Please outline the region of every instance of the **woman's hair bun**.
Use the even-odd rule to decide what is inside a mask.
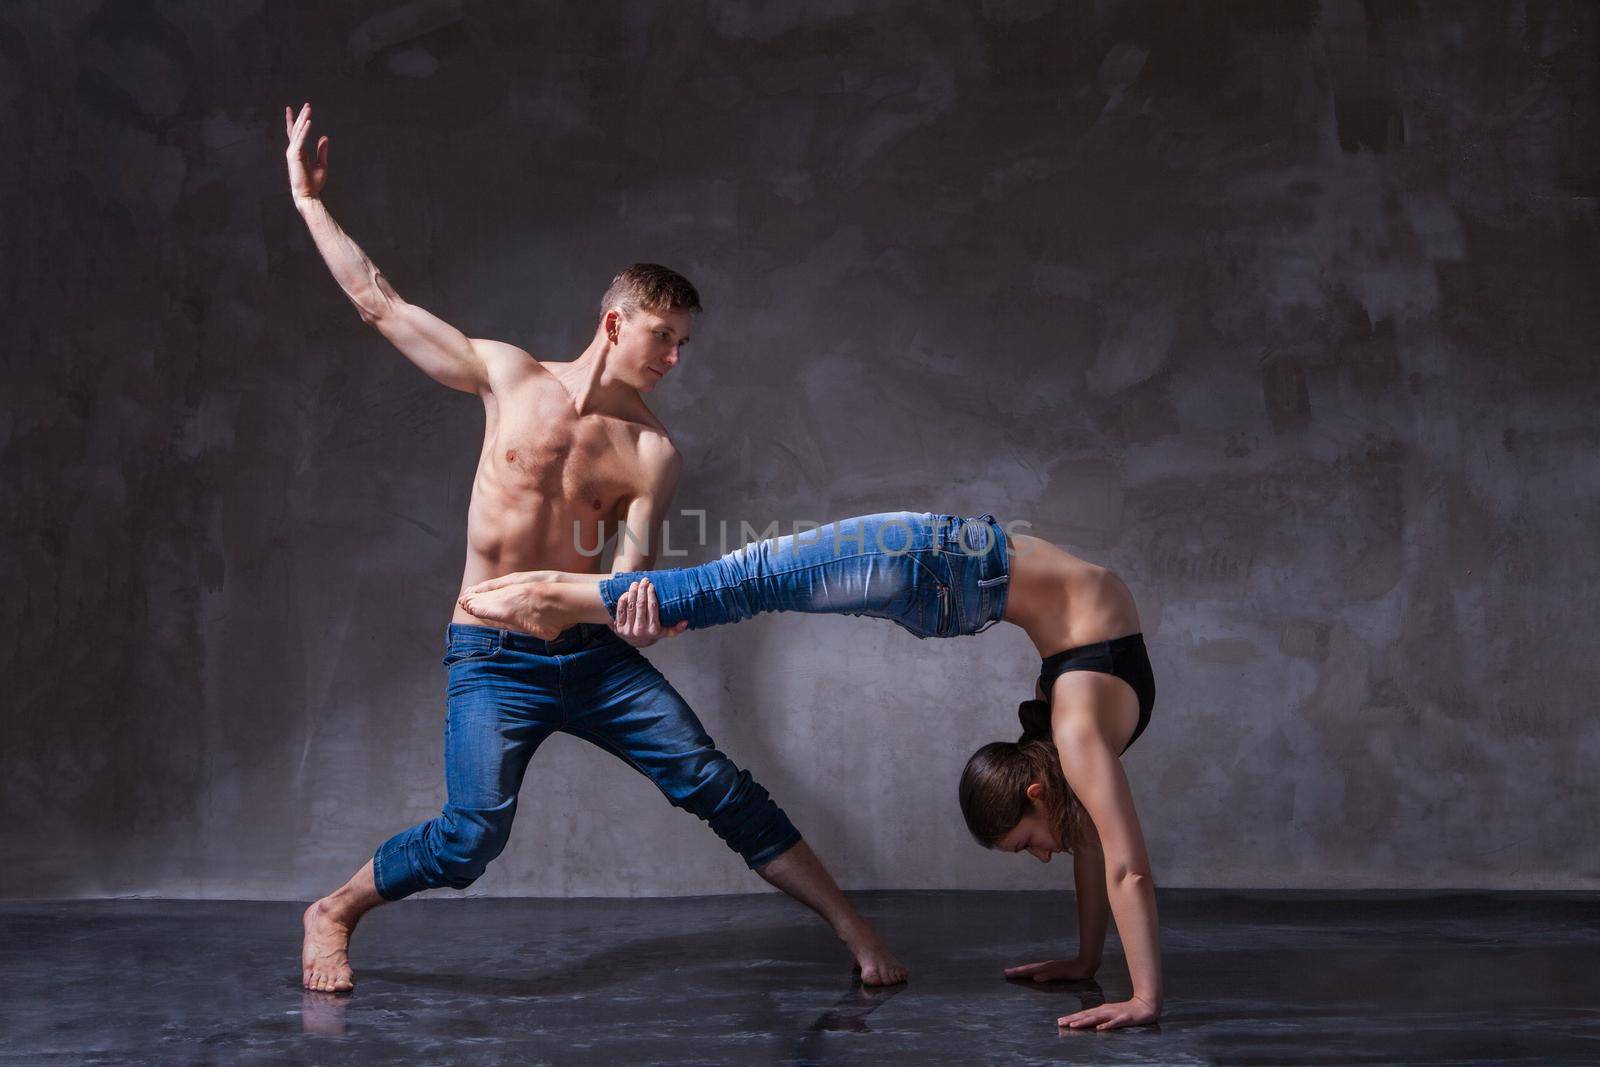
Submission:
[[[1018,709],[1018,717],[1024,731],[1019,741],[1042,740],[1048,741],[1052,737],[1050,704],[1042,700],[1030,699],[1020,703]]]

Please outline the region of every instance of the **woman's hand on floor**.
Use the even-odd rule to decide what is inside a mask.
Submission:
[[[1158,1019],[1159,1011],[1156,1006],[1136,996],[1128,1001],[1102,1004],[1058,1019],[1058,1026],[1073,1029],[1093,1028],[1100,1031],[1152,1023]]]
[[[1007,978],[1030,978],[1035,982],[1085,980],[1092,977],[1098,969],[1098,963],[1075,957],[1067,960],[1050,960],[1006,968],[1003,975]]]

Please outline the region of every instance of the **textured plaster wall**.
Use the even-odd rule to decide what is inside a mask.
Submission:
[[[275,3],[20,3],[0,10],[5,401],[0,410],[4,590],[0,611],[0,895],[309,896],[338,884],[389,834],[436,811],[442,799],[443,631],[463,561],[465,508],[483,423],[478,401],[433,384],[360,322],[324,269],[285,192],[281,108],[310,98],[331,145],[330,209],[407,296],[469,331],[566,360],[587,341],[595,299],[621,264],[657,259],[690,274],[709,305],[683,366],[653,400],[687,458],[678,504],[758,525],[898,508],[999,513],[1120,572],[1138,595],[1161,689],[1152,727],[1126,759],[1160,885],[1592,887],[1600,883],[1596,529],[1600,529],[1597,9],[1586,3],[731,3]],[[967,839],[953,801],[958,768],[978,743],[1009,735],[1038,661],[1019,630],[931,643],[872,620],[770,617],[651,650],[723,747],[767,784],[848,888],[1068,886],[1069,866],[985,854]],[[674,894],[759,889],[734,855],[627,767],[559,735],[531,766],[511,847],[472,891],[493,894]]]

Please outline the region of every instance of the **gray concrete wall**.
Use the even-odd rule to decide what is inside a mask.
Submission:
[[[0,613],[0,895],[312,896],[344,879],[385,836],[436,811],[443,796],[441,639],[464,556],[464,511],[482,428],[478,402],[433,384],[357,320],[311,246],[285,192],[281,108],[310,98],[331,145],[330,209],[408,297],[468,330],[566,360],[587,341],[594,301],[622,263],[657,259],[692,276],[709,305],[684,365],[654,400],[687,457],[679,505],[759,522],[909,507],[1015,517],[1125,576],[1139,598],[1161,689],[1153,725],[1126,760],[1161,885],[1594,887],[1599,882],[1595,531],[1600,524],[1595,7],[1585,3],[891,3],[522,4],[422,1],[406,4],[20,4],[0,12],[6,403],[0,407],[4,596]],[[651,650],[721,744],[769,786],[848,887],[1033,888],[1071,884],[1068,867],[986,854],[967,839],[953,801],[957,770],[979,742],[1009,735],[1038,661],[1015,628],[939,645],[868,620],[767,618]],[[535,759],[510,847],[473,893],[674,894],[760,889],[733,854],[630,770],[577,740],[558,736]]]

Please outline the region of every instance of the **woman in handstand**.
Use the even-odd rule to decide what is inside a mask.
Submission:
[[[486,622],[550,638],[577,623],[644,624],[647,632],[673,634],[777,611],[863,615],[891,620],[920,638],[972,635],[1001,620],[1022,627],[1043,658],[1034,698],[1018,707],[1024,733],[1018,741],[986,744],[967,763],[958,789],[962,812],[973,835],[988,849],[1030,853],[1043,862],[1063,850],[1073,855],[1080,944],[1077,956],[1008,968],[1005,975],[1038,981],[1088,979],[1099,967],[1109,916],[1116,919],[1133,986],[1130,1000],[1093,1007],[1058,1019],[1063,1026],[1106,1029],[1152,1022],[1159,1016],[1163,997],[1154,883],[1133,798],[1118,756],[1145,730],[1154,701],[1154,683],[1133,595],[1117,576],[1037,537],[1006,533],[991,514],[970,518],[935,513],[895,512],[841,520],[802,533],[756,542],[700,566],[606,575],[543,571],[518,572],[475,585],[461,594],[460,605]]]

